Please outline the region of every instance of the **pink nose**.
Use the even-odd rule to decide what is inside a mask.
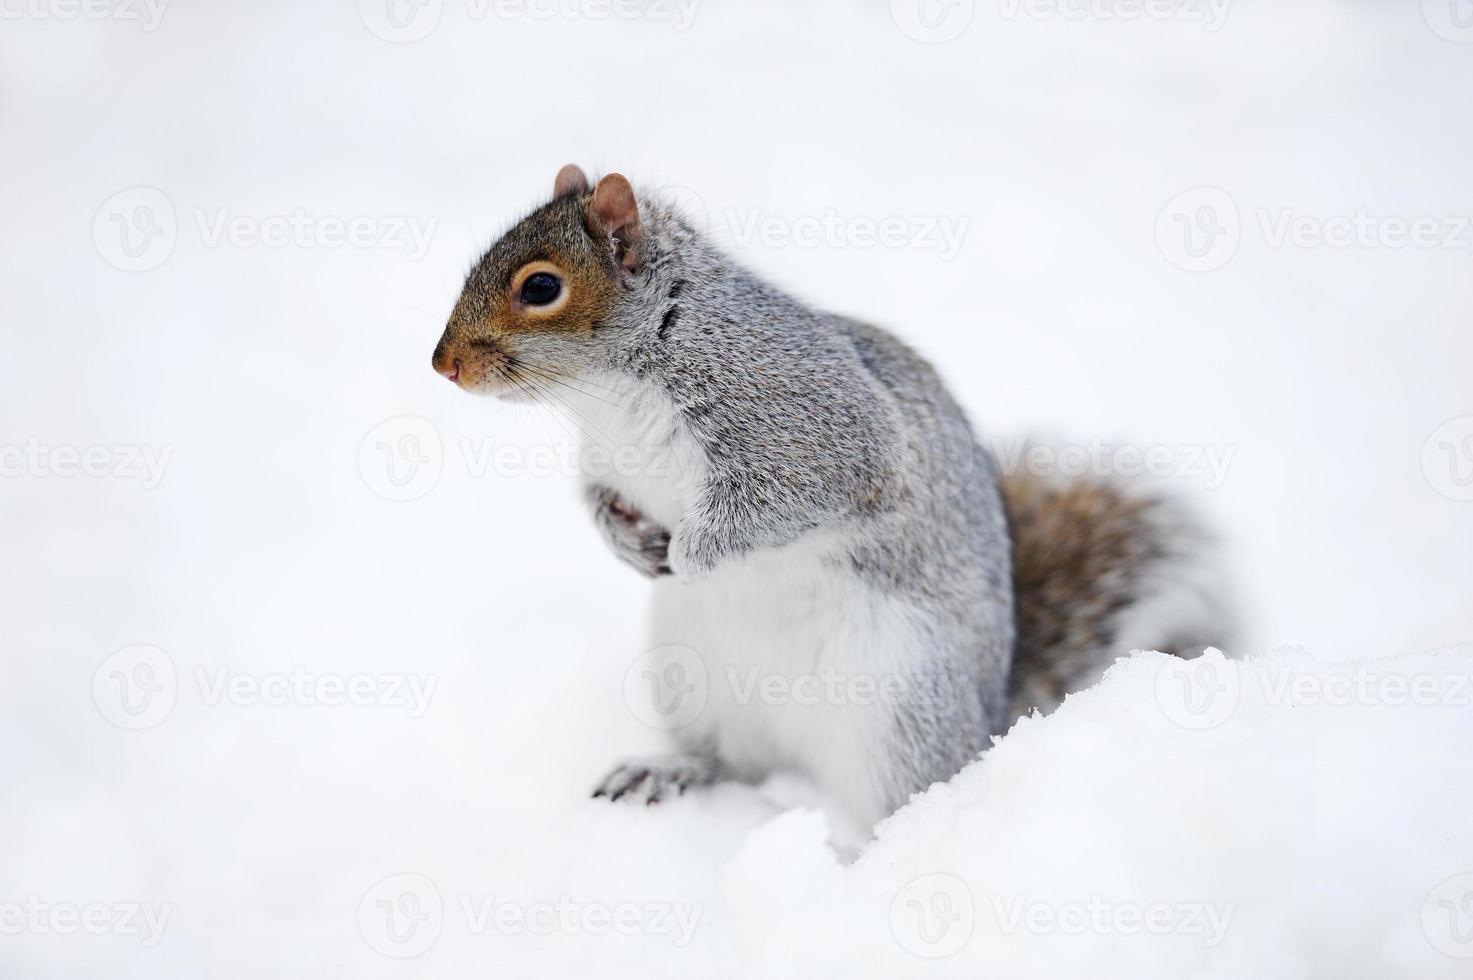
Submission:
[[[456,358],[452,360],[451,365],[447,368],[440,367],[439,372],[450,381],[457,382],[459,376],[461,365],[460,359]]]

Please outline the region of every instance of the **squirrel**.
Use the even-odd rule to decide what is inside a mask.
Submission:
[[[882,328],[813,309],[727,257],[671,202],[613,172],[593,183],[571,163],[555,176],[552,200],[517,223],[472,267],[432,356],[433,368],[466,391],[555,406],[579,427],[584,459],[617,449],[635,452],[637,465],[588,467],[584,498],[613,553],[653,581],[649,662],[705,670],[705,701],[693,719],[672,731],[675,751],[666,758],[622,762],[594,790],[595,797],[649,803],[725,778],[753,782],[779,771],[801,772],[855,821],[870,827],[935,782],[948,780],[1025,713],[1050,710],[1132,649],[1175,651],[1221,639],[1228,618],[1205,557],[1213,539],[1177,504],[1111,478],[1062,479],[1003,473],[929,363]],[[845,678],[851,686],[818,698],[759,686],[772,678]]]

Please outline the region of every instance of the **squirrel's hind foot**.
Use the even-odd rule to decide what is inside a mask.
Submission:
[[[708,785],[719,777],[719,767],[715,761],[697,756],[672,756],[658,759],[628,760],[618,765],[594,790],[592,797],[648,805],[683,794],[687,788]]]

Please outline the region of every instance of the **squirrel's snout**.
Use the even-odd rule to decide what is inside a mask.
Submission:
[[[510,358],[502,349],[488,340],[474,339],[442,340],[437,346],[432,357],[432,366],[436,372],[467,392],[490,395],[501,395],[511,383]]]
[[[432,356],[432,367],[440,374],[453,382],[459,383],[461,364],[460,358],[450,356],[444,345],[438,345]]]

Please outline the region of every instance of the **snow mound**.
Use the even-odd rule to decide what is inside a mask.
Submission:
[[[813,813],[786,813],[754,833],[724,873],[736,948],[753,976],[947,976],[1180,978],[1461,977],[1473,975],[1473,789],[1464,774],[1473,744],[1473,656],[1451,651],[1357,664],[1323,663],[1299,652],[1234,663],[1214,651],[1193,662],[1145,652],[1118,663],[1096,687],[1072,697],[1053,716],[1024,719],[983,758],[945,785],[937,785],[881,825],[875,843],[848,869],[821,863],[822,820]]]
[[[1326,663],[1298,651],[1234,662],[1213,651],[1195,662],[1139,652],[1047,717],[1024,718],[978,761],[885,820],[857,858],[835,842],[821,803],[786,807],[803,789],[788,777],[758,788],[726,784],[648,809],[585,799],[568,785],[506,805],[517,787],[498,786],[491,805],[477,773],[456,774],[417,752],[394,755],[395,731],[351,757],[329,739],[292,742],[303,771],[271,774],[309,801],[288,822],[250,802],[260,785],[220,755],[222,746],[183,737],[168,754],[155,742],[117,784],[57,785],[0,807],[0,835],[29,844],[0,858],[6,883],[49,882],[52,898],[97,890],[143,900],[149,931],[92,936],[58,909],[36,913],[50,931],[3,921],[5,975],[177,978],[291,976],[965,977],[1242,978],[1466,977],[1473,974],[1473,786],[1466,774],[1473,747],[1473,651],[1453,650],[1361,663]]]

